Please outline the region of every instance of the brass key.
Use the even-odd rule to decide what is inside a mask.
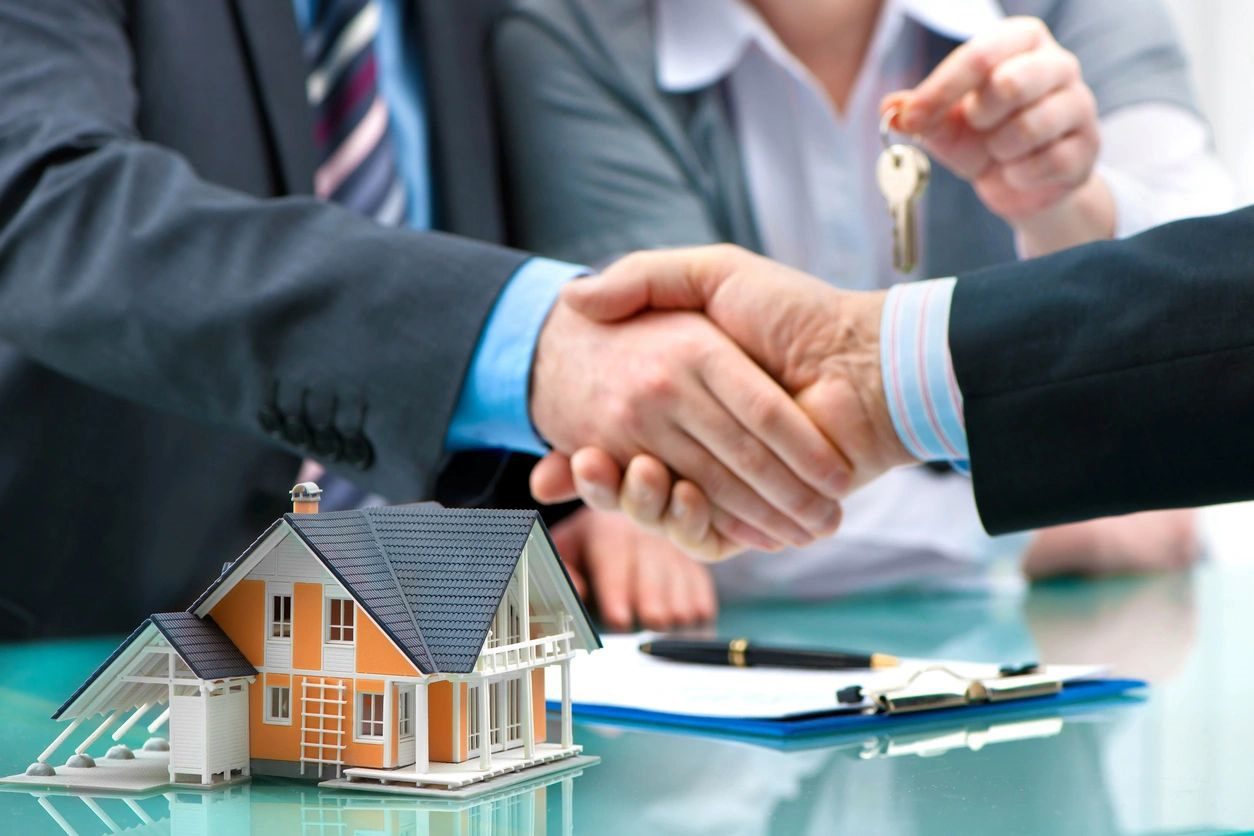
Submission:
[[[930,173],[930,161],[922,151],[912,145],[888,142],[888,127],[895,112],[890,109],[881,124],[881,132],[885,146],[877,161],[876,174],[879,187],[886,201],[893,223],[893,260],[895,269],[902,273],[910,273],[917,264],[918,257],[916,205],[926,186]]]

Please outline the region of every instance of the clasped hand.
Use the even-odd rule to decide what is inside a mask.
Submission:
[[[631,254],[598,276],[566,287],[538,348],[533,379],[538,393],[555,380],[590,382],[575,398],[533,399],[533,420],[556,450],[533,471],[532,490],[538,500],[551,503],[577,495],[594,509],[623,511],[646,528],[663,531],[676,545],[697,556],[715,560],[746,548],[773,549],[782,544],[801,545],[835,530],[839,522],[838,499],[889,468],[910,460],[891,427],[879,373],[879,322],[884,294],[840,292],[807,275],[735,247],[721,246]]]

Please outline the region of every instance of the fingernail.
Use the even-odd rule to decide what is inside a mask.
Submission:
[[[845,467],[839,467],[831,472],[826,479],[826,491],[829,496],[838,498],[843,496],[847,493],[852,482],[852,475]]]
[[[832,503],[828,508],[825,513],[823,521],[821,534],[824,536],[830,536],[838,530],[843,514],[842,509],[839,503]]]
[[[616,495],[598,483],[579,480],[579,492],[587,503],[598,509],[606,509],[616,507],[618,503],[618,499]]]

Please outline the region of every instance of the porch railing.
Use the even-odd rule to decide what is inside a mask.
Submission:
[[[484,674],[500,673],[542,665],[568,658],[572,655],[572,640],[575,634],[569,631],[518,643],[483,649],[476,664],[476,672]]]

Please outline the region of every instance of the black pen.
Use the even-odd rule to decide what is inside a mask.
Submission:
[[[859,653],[800,648],[791,648],[754,644],[743,638],[724,640],[701,640],[662,638],[642,643],[639,647],[641,651],[650,655],[675,661],[702,664],[726,665],[738,667],[761,666],[826,670],[863,669],[877,669],[899,666],[900,660],[895,656],[883,653]]]

